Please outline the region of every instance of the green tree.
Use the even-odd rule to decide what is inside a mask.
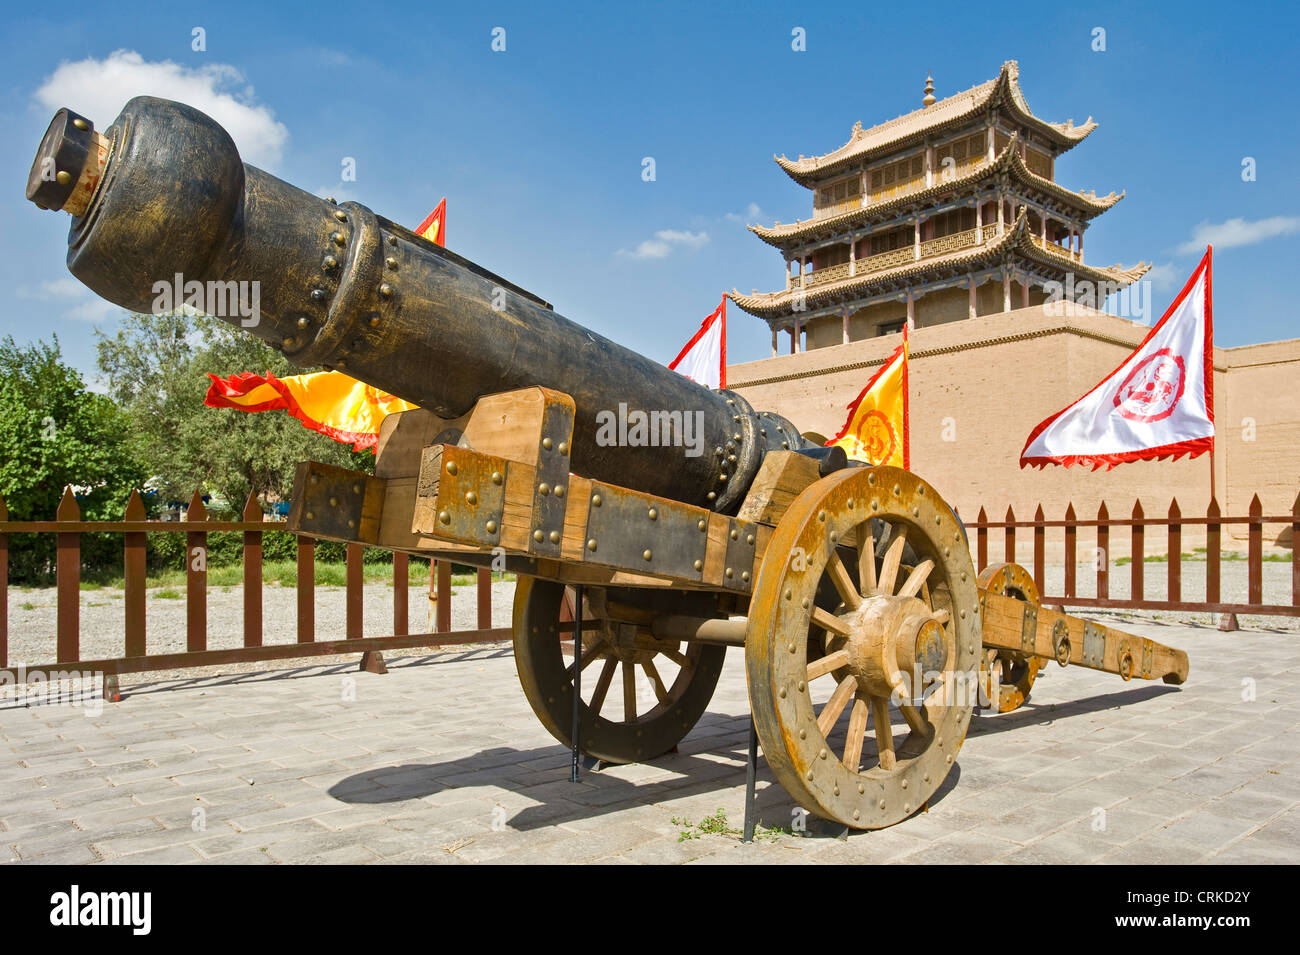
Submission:
[[[21,348],[9,336],[0,342],[0,487],[12,520],[52,520],[66,485],[74,486],[84,520],[120,519],[131,489],[140,485],[145,477],[140,444],[132,432],[129,419],[109,397],[88,390],[79,372],[63,362],[57,337]],[[35,582],[47,577],[53,569],[54,535],[17,535],[11,543],[11,573],[15,580]],[[115,549],[111,536],[87,534],[81,544],[87,565],[120,559],[120,541]]]
[[[373,470],[373,453],[359,452],[308,429],[284,412],[250,413],[204,406],[203,400],[210,383],[207,372],[222,377],[241,372],[271,372],[278,376],[303,373],[275,350],[245,332],[208,316],[167,313],[159,315],[136,314],[124,318],[118,331],[111,337],[100,334],[97,362],[107,378],[109,392],[125,410],[140,437],[151,471],[152,484],[169,500],[188,500],[196,488],[219,495],[237,512],[251,490],[264,501],[289,499],[297,462],[311,460],[362,470]]]

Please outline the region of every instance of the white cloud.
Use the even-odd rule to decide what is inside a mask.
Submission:
[[[1144,278],[1152,283],[1156,289],[1167,289],[1173,287],[1179,280],[1182,273],[1171,263],[1152,266]]]
[[[117,312],[123,311],[120,307],[100,298],[75,278],[69,278],[41,281],[36,287],[20,286],[17,290],[17,298],[54,303],[50,307],[52,311],[58,310],[60,317],[90,322],[98,322]]]
[[[171,61],[149,62],[135,51],[117,50],[101,61],[93,58],[60,64],[35,93],[36,101],[50,112],[64,106],[91,118],[99,129],[107,127],[130,98],[139,95],[151,95],[183,102],[206,113],[227,130],[239,148],[242,159],[254,165],[271,169],[278,163],[289,132],[268,106],[257,104],[252,86],[246,84],[243,74],[230,64],[212,63],[194,69]]]
[[[762,209],[755,203],[751,201],[741,213],[725,213],[724,218],[728,221],[746,225],[758,221],[762,216]]]
[[[1290,216],[1276,216],[1252,221],[1238,217],[1215,224],[1204,221],[1194,228],[1191,239],[1178,247],[1177,251],[1184,254],[1202,252],[1208,244],[1221,249],[1253,244],[1280,236],[1300,232],[1300,217]]]
[[[655,232],[653,238],[641,242],[634,251],[618,250],[617,254],[638,259],[659,259],[667,257],[677,247],[684,247],[694,252],[709,242],[709,235],[705,232],[693,232],[681,230],[660,230]]]

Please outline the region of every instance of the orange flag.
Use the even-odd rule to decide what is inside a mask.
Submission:
[[[438,205],[420,225],[415,231],[421,236],[438,245],[445,247],[445,228],[446,198],[444,197]]]
[[[248,373],[238,373],[225,380],[209,373],[212,382],[203,402],[208,406],[230,408],[251,412],[285,410],[307,427],[344,443],[353,443],[354,450],[375,449],[381,423],[388,414],[415,409],[417,406],[334,370],[279,379],[269,372],[264,376]]]
[[[890,465],[910,469],[907,366],[908,362],[908,342],[905,328],[903,342],[848,407],[848,417],[840,433],[827,442],[828,446],[841,445],[849,458],[875,465]]]

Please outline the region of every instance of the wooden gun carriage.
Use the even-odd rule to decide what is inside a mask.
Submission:
[[[710,391],[557,315],[538,297],[358,205],[314,197],[241,162],[226,132],[204,114],[176,103],[141,96],[102,135],[83,117],[60,110],[41,144],[27,192],[34,202],[74,213],[67,260],[72,273],[111,302],[145,311],[155,276],[261,283],[262,314],[249,330],[301,364],[333,367],[421,406],[384,421],[374,475],[310,463],[298,466],[290,530],[515,572],[514,651],[522,688],[539,719],[559,741],[610,763],[649,760],[673,749],[707,709],[729,647],[743,648],[754,725],[768,764],[790,795],[811,813],[856,828],[888,827],[925,806],[956,760],[980,695],[1003,712],[1021,705],[1044,661],[1176,684],[1187,678],[1186,655],[1148,640],[1042,607],[1031,576],[1014,564],[993,566],[976,576],[963,525],[936,489],[908,470],[857,465],[805,439],[787,418],[753,409],[739,393]],[[609,415],[629,409],[664,409],[651,434],[602,431]],[[52,164],[67,175],[52,181],[37,174]]]

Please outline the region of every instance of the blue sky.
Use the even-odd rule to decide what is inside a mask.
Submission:
[[[1157,317],[1198,260],[1197,242],[1215,235],[1216,343],[1231,346],[1298,336],[1292,278],[1300,248],[1297,103],[1300,16],[1293,5],[1105,4],[926,4],[924,18],[878,4],[665,4],[659,5],[365,4],[309,3],[9,5],[0,50],[3,89],[0,212],[0,333],[22,341],[57,333],[70,360],[93,376],[95,327],[112,331],[119,313],[81,289],[64,269],[67,218],[38,211],[22,197],[27,168],[55,105],[69,105],[107,127],[125,97],[157,82],[224,105],[238,121],[244,156],[308,191],[360,201],[412,227],[446,194],[449,247],[547,298],[563,314],[663,362],[670,360],[728,288],[770,290],[782,285],[782,260],[744,226],[808,216],[811,196],[772,164],[772,154],[820,154],[842,145],[856,119],[868,127],[919,106],[927,69],[941,98],[993,77],[1006,58],[1020,61],[1022,87],[1035,114],[1051,121],[1097,119],[1100,129],[1057,163],[1057,178],[1071,188],[1127,191],[1127,197],[1090,228],[1085,245],[1090,263],[1154,261]],[[763,323],[732,308],[728,349],[732,362],[766,357],[770,343]],[[339,182],[344,158],[356,159],[356,182]],[[1256,181],[1242,181],[1243,158],[1255,159]],[[505,29],[505,52],[490,48],[495,27]],[[643,158],[655,159],[655,182],[642,180]],[[806,33],[806,51],[791,50],[796,26]],[[205,30],[206,51],[192,50],[195,27]],[[1105,52],[1093,51],[1095,27],[1105,29]]]

